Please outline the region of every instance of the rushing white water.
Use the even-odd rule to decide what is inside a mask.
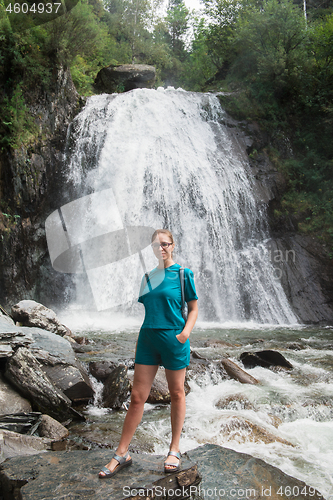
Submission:
[[[237,381],[223,378],[214,364],[202,374],[190,379],[191,392],[186,396],[187,412],[180,445],[183,452],[206,443],[212,443],[260,458],[321,492],[325,500],[333,500],[333,369],[332,359],[333,329],[316,327],[285,327],[255,324],[254,322],[223,325],[199,322],[191,334],[191,347],[206,359],[217,360],[226,356],[242,367],[239,359],[242,352],[272,349],[282,353],[294,368],[290,371],[275,371],[259,367],[246,370],[259,381],[258,385],[241,384]],[[121,360],[133,358],[140,322],[109,311],[86,315],[69,311],[63,313],[61,319],[75,334],[87,336],[94,343],[91,354],[83,355],[85,360]],[[153,451],[158,454],[166,454],[171,438],[170,406],[146,405],[143,418],[132,443],[134,449]],[[94,442],[108,444],[116,428],[118,440],[125,412],[116,412],[100,407],[97,397],[94,405],[87,408],[88,420],[79,434],[87,439],[87,444]]]
[[[252,175],[244,155],[232,139],[223,121],[225,115],[216,96],[171,89],[157,90],[140,89],[125,94],[92,96],[75,120],[70,141],[72,145],[68,153],[69,181],[73,193],[80,197],[94,193],[102,197],[111,189],[114,196],[110,205],[110,212],[115,206],[124,227],[134,226],[167,227],[173,231],[176,242],[176,261],[194,271],[200,304],[200,319],[214,321],[253,321],[263,323],[294,324],[298,322],[290,307],[270,260],[266,245],[268,237],[264,206],[255,196]],[[133,313],[137,311],[136,296],[143,271],[134,258],[87,271],[95,302],[100,310],[121,304]],[[137,286],[125,287],[130,274]],[[83,233],[89,225],[89,216],[83,215],[87,222],[80,229]],[[84,290],[84,282],[81,276],[78,289]],[[100,216],[109,219],[105,211]],[[149,261],[150,268],[154,267],[154,261]],[[75,240],[83,240],[80,234]]]

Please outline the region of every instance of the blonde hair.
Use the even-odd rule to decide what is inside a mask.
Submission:
[[[166,234],[171,240],[172,244],[175,244],[174,239],[172,234],[171,231],[170,231],[166,229],[158,229],[153,233],[151,241],[153,242],[156,238],[158,234]]]

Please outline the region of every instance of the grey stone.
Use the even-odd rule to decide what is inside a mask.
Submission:
[[[19,456],[20,457],[27,455],[32,455],[52,449],[52,440],[45,438],[18,433],[2,429],[0,429],[0,461],[2,462],[8,458]]]
[[[169,403],[171,400],[171,398],[166,379],[164,370],[158,370],[154,379],[149,396],[147,402],[152,404],[165,403]]]
[[[1,323],[1,322],[10,323],[8,324],[14,325],[14,321],[13,320],[5,310],[0,306],[0,325]]]
[[[39,412],[34,412],[26,413],[20,412],[22,413],[9,414],[0,416],[0,428],[3,429],[19,433],[21,434],[38,435],[38,429],[41,422],[42,414]]]
[[[33,327],[37,327],[57,334],[62,336],[70,334],[70,330],[65,325],[61,324],[54,311],[48,308],[43,305],[32,300],[23,300],[13,306],[12,305],[11,313],[14,320],[24,326]]]
[[[190,460],[198,463],[198,470],[203,479],[200,484],[201,492],[217,488],[217,491],[222,490],[217,494],[217,498],[231,498],[236,494],[236,498],[243,498],[246,491],[249,498],[256,500],[262,499],[279,500],[301,500],[310,499],[310,494],[305,495],[300,492],[303,491],[309,492],[309,486],[305,490],[306,484],[305,483],[288,475],[277,468],[268,464],[262,460],[254,457],[212,444],[207,444],[186,453]],[[320,500],[324,500],[321,494],[314,490],[312,499]],[[291,495],[290,492],[294,491],[297,493]],[[201,498],[205,498],[202,493]],[[238,493],[242,491],[243,495]]]
[[[154,66],[135,64],[126,64],[124,65],[107,67],[100,70],[95,79],[95,89],[101,93],[110,93],[128,91],[139,88],[151,88],[154,86],[156,74],[156,70]]]
[[[53,441],[58,441],[68,437],[69,433],[68,429],[59,422],[48,415],[42,415],[40,424],[38,430],[40,436],[51,439]]]
[[[29,328],[33,341],[29,349],[42,365],[42,370],[59,389],[74,402],[86,402],[93,396],[94,392],[87,373],[85,369],[78,360],[72,348],[72,344],[65,339],[51,332],[36,328]]]
[[[90,372],[97,380],[102,381],[106,380],[107,378],[115,368],[116,368],[117,364],[111,361],[97,361],[95,362],[90,362],[89,365],[89,370]]]
[[[25,332],[19,327],[15,326],[14,323],[7,322],[1,315],[0,320],[0,357],[10,357],[15,351],[19,347],[28,347],[33,341],[30,331]]]
[[[67,420],[72,414],[70,410],[71,404],[71,400],[55,386],[43,371],[40,364],[27,348],[19,348],[13,356],[8,361],[6,367],[5,376],[19,391],[19,392],[30,400],[34,408],[50,415],[57,419],[63,420]]]
[[[270,240],[269,245],[269,249],[272,259],[272,263],[276,269],[276,273],[280,280],[289,302],[297,315],[303,323],[311,324],[328,322],[333,325],[332,289],[333,275],[333,261],[328,258],[324,248],[314,237],[298,234],[294,234],[290,233]]]
[[[0,415],[3,415],[15,413],[25,412],[29,413],[33,410],[29,401],[21,396],[3,377],[0,373]]]
[[[240,359],[246,368],[252,368],[256,366],[266,367],[264,368],[278,367],[288,369],[292,369],[293,367],[291,363],[280,353],[278,351],[268,350],[263,351],[249,352],[245,352],[240,355]]]
[[[116,409],[121,408],[122,404],[126,401],[129,395],[130,388],[130,384],[129,380],[127,376],[127,367],[123,365],[119,365],[116,369],[115,368],[105,381],[104,385],[103,396],[103,403],[105,407],[113,408]]]
[[[152,498],[152,485],[162,487],[161,495],[154,497],[165,500],[169,488],[180,488],[182,494],[191,484],[194,499],[214,498],[214,490],[217,491],[215,498],[245,498],[245,493],[242,495],[237,493],[248,491],[248,498],[255,500],[265,499],[278,500],[305,500],[311,498],[315,500],[325,500],[318,492],[311,490],[312,495],[302,495],[301,491],[306,487],[305,483],[286,474],[277,468],[249,455],[215,445],[208,444],[184,453],[182,459],[182,470],[188,473],[184,476],[182,472],[165,475],[163,471],[163,464],[165,457],[153,455],[140,455],[132,454],[133,466],[121,470],[114,480],[102,480],[98,478],[99,469],[110,460],[111,450],[99,450],[45,453],[28,457],[11,458],[2,464],[0,474],[0,482],[5,500],[17,498],[24,500],[52,500],[60,497],[82,500],[99,500],[103,498],[111,500],[121,500],[135,497],[130,490],[146,490],[146,495],[136,496],[141,500],[148,500]],[[290,491],[299,491],[299,494],[290,495]],[[169,494],[168,500],[177,498]],[[184,495],[176,497],[182,499]]]

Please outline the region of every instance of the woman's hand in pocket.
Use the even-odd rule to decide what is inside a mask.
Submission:
[[[189,337],[190,336],[185,333],[187,332],[182,331],[180,334],[176,335],[177,340],[181,343],[184,344]]]

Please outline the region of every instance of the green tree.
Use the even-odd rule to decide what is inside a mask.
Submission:
[[[181,60],[184,60],[186,56],[185,48],[184,37],[189,27],[189,11],[185,5],[184,0],[169,0],[169,3],[167,12],[166,21],[168,29],[170,46],[175,57]]]
[[[242,14],[237,24],[237,49],[238,55],[233,67],[234,74],[249,83],[258,96],[259,94],[272,95],[275,100],[290,100],[292,95],[296,96],[300,86],[300,77],[307,69],[311,62],[308,58],[307,48],[309,35],[302,12],[291,0],[266,0],[260,9],[254,8]]]

